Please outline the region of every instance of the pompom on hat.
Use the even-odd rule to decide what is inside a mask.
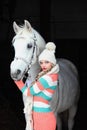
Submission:
[[[45,48],[41,54],[39,56],[39,63],[41,60],[45,60],[50,62],[54,64],[55,66],[56,62],[56,58],[55,55],[56,45],[52,42],[48,42],[45,47]]]

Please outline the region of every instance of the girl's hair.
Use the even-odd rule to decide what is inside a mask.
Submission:
[[[34,82],[32,82],[32,85],[41,77],[50,71],[55,65],[52,64],[52,67],[46,71],[42,71],[42,69],[36,77]]]

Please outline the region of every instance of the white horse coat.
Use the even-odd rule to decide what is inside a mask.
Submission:
[[[12,41],[15,52],[14,60],[12,61],[10,66],[11,76],[13,80],[20,80],[24,76],[27,71],[28,73],[28,80],[30,80],[30,78],[33,82],[40,69],[40,67],[38,63],[38,55],[41,53],[45,46],[45,41],[39,33],[34,29],[32,27],[28,21],[26,19],[24,25],[25,26],[18,26],[15,21],[13,24],[13,28],[16,34]],[[76,114],[80,92],[79,82],[77,69],[76,68],[71,62],[65,59],[59,59],[61,58],[57,59],[60,69],[59,73],[59,77],[58,86],[56,91],[51,102],[50,102],[52,109],[54,112],[56,116],[57,120],[57,126],[58,130],[62,130],[62,122],[60,116],[61,113],[63,113],[68,110],[68,115],[67,124],[68,130],[72,130],[74,123],[74,118]],[[24,110],[26,122],[26,130],[33,130],[33,128],[32,113],[33,97],[27,97],[23,96],[24,106]]]

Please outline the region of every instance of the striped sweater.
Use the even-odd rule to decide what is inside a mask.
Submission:
[[[59,71],[58,66],[55,66],[52,71],[39,78],[39,80],[34,83],[36,84],[31,85],[33,86],[27,87],[21,80],[19,81],[15,81],[15,82],[17,86],[25,96],[29,96],[33,95],[33,101],[34,99],[33,106],[33,111],[38,112],[50,112],[51,110],[49,102],[51,100],[57,86],[58,74],[57,72]],[[53,73],[54,72],[56,73]]]

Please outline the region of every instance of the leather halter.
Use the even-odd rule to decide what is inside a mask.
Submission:
[[[13,58],[18,60],[19,59],[26,63],[27,64],[27,68],[26,66],[25,70],[23,74],[23,78],[26,77],[25,74],[28,73],[29,69],[30,70],[34,56],[35,50],[37,47],[36,42],[37,40],[35,34],[34,35],[34,39],[33,37],[34,42],[33,51],[30,61],[31,62],[27,62],[24,58],[20,57],[15,57]]]

